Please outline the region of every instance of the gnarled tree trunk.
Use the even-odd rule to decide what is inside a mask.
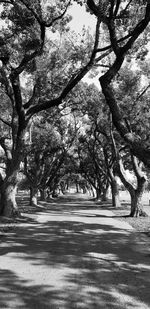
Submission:
[[[143,176],[143,179],[142,177],[139,184],[138,182],[137,189],[134,189],[131,193],[130,191],[131,201],[131,209],[130,216],[133,217],[137,217],[141,215],[142,215],[143,210],[143,206],[141,202],[141,200],[145,187],[146,180]]]
[[[122,160],[119,160],[118,163],[117,169],[118,175],[120,178],[125,187],[128,191],[130,195],[131,199],[131,207],[130,216],[132,217],[139,216],[141,213],[143,208],[141,202],[142,195],[144,191],[146,182],[146,178],[143,175],[140,168],[137,163],[137,160],[134,156],[133,159],[133,167],[135,174],[137,178],[137,184],[136,189],[133,185],[127,178],[124,168]]]
[[[16,201],[16,195],[18,179],[17,174],[18,174],[16,170],[15,172],[12,172],[12,174],[5,178],[5,179],[2,186],[1,185],[1,189],[0,208],[0,214],[8,217],[19,216],[20,214]]]
[[[22,121],[19,117],[20,123],[19,121],[19,126],[17,132],[17,136],[15,135],[16,133],[16,127],[13,126],[12,130],[13,132],[13,145],[11,149],[8,146],[5,142],[1,144],[6,156],[6,175],[0,188],[1,197],[0,204],[0,215],[4,215],[10,217],[17,216],[21,215],[16,202],[16,198],[17,186],[20,180],[19,169],[20,171],[20,164],[23,157],[24,138],[25,130],[26,125],[23,118]]]

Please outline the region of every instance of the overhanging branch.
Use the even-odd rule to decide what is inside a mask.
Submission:
[[[55,99],[51,100],[47,99],[44,100],[39,98],[39,100],[38,104],[30,106],[26,113],[26,114],[29,118],[34,114],[43,110],[50,108],[54,106],[57,106],[62,103],[62,102],[66,97],[69,93],[77,84],[89,71],[92,66],[107,55],[108,55],[109,51],[108,51],[103,55],[96,59],[96,51],[98,47],[99,41],[99,35],[100,19],[98,18],[96,26],[95,39],[93,50],[90,58],[88,63],[82,68],[80,69],[78,73],[75,73],[71,78],[64,89],[62,91],[59,97]]]

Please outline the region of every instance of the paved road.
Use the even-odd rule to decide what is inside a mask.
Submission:
[[[28,223],[22,223],[6,236],[0,238],[0,309],[6,308],[13,309],[81,309],[150,309],[150,242],[148,237],[137,233],[127,224],[112,218],[113,214],[111,211],[102,209],[85,200],[64,200],[57,204],[52,203],[49,210],[26,216],[30,218]]]

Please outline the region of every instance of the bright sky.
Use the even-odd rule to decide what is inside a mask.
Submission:
[[[68,11],[69,14],[72,15],[73,18],[70,24],[71,29],[78,33],[79,33],[83,30],[82,29],[84,25],[86,29],[89,28],[90,28],[91,31],[89,32],[94,33],[95,31],[96,23],[96,19],[93,14],[92,16],[90,13],[86,12],[85,6],[81,6],[75,3],[70,8]],[[82,80],[88,83],[94,83],[99,89],[100,85],[99,82],[98,77],[90,78],[88,78],[88,73]]]
[[[81,6],[76,3],[74,3],[70,8],[68,11],[69,14],[72,15],[73,18],[70,24],[71,27],[75,32],[80,33],[84,25],[86,29],[87,28],[89,27],[91,28],[91,32],[94,33],[95,31],[96,22],[96,18],[92,15],[87,12],[86,13],[85,6]],[[87,76],[83,79],[89,83],[91,83],[94,82],[99,89],[99,85],[98,76],[92,79],[87,78]],[[150,58],[150,41],[147,46],[149,50],[149,53],[147,57]],[[124,7],[126,4],[127,3],[124,3]]]
[[[71,28],[77,33],[81,31],[84,25],[85,25],[86,28],[90,27],[92,32],[96,31],[95,30],[96,20],[94,16],[86,12],[85,7],[79,5],[75,3],[70,8],[68,11],[69,14],[73,16],[73,18],[71,22],[70,23]]]

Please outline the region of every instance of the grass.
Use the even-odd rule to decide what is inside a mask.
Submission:
[[[126,191],[121,191],[120,194],[120,200],[122,205],[120,208],[116,209],[113,210],[114,214],[115,214],[118,220],[124,221],[128,223],[137,231],[143,233],[143,232],[150,236],[150,194],[149,192],[145,192],[142,197],[142,202],[144,209],[144,211],[146,211],[148,215],[147,217],[135,217],[133,218],[128,216],[130,213],[130,197],[128,192]]]
[[[129,224],[137,231],[139,232],[150,233],[150,218],[149,216],[145,217],[129,217],[130,209],[130,205],[128,204],[129,205],[125,205],[117,209],[114,209],[112,210],[116,217],[116,219],[127,222]]]

